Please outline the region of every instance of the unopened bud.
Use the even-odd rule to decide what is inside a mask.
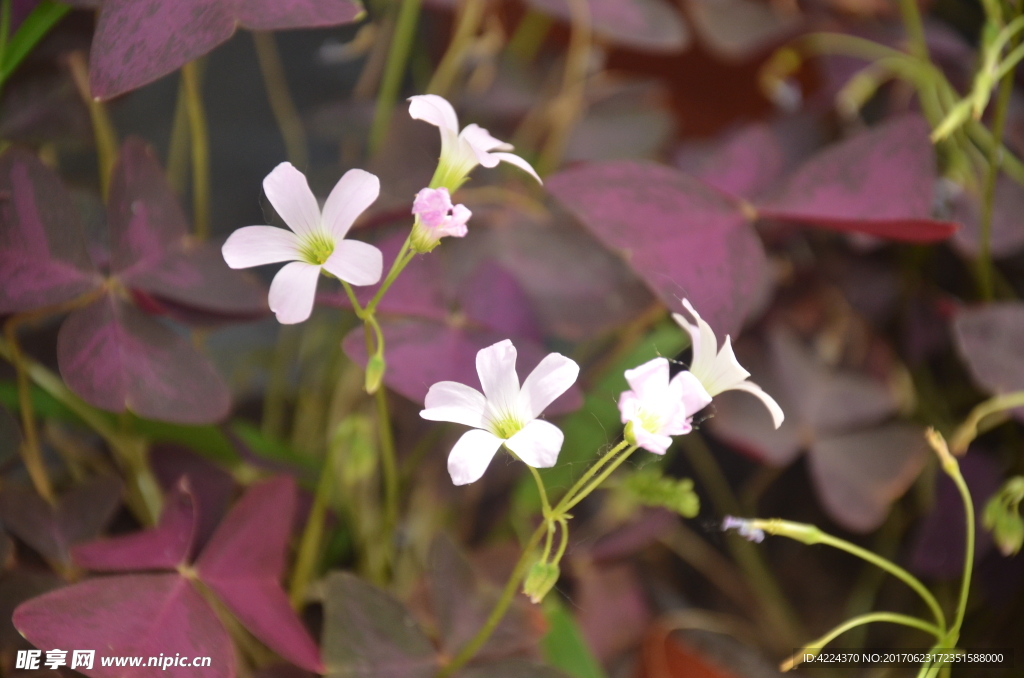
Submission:
[[[1016,555],[1024,546],[1024,521],[1019,512],[1020,503],[1024,498],[1024,476],[1017,476],[1008,480],[998,492],[990,498],[986,505],[983,515],[983,525],[991,531],[996,545],[1005,556]]]
[[[386,363],[382,355],[377,354],[370,357],[366,367],[365,378],[365,389],[367,393],[372,394],[376,393],[380,386],[386,369]]]
[[[523,591],[530,598],[533,603],[540,603],[555,585],[560,577],[560,567],[555,563],[537,561],[531,568],[524,582]]]
[[[634,429],[634,424],[632,420],[626,423],[624,431],[624,439],[628,442],[630,446],[637,446],[638,444],[635,436]]]

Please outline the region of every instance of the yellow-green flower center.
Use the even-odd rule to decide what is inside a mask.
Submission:
[[[641,408],[637,414],[637,417],[643,429],[651,433],[657,433],[661,427],[661,420],[658,415]]]
[[[320,231],[302,236],[300,248],[300,255],[305,262],[315,265],[323,265],[333,253],[335,247],[335,243],[333,237],[326,233]]]
[[[523,427],[523,423],[513,416],[507,415],[491,421],[490,426],[491,432],[498,437],[507,440],[520,431]]]

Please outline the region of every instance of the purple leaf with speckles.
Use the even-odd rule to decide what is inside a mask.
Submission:
[[[196,562],[196,569],[201,580],[228,606],[239,621],[258,638],[284,658],[307,670],[322,672],[318,648],[293,611],[279,581],[284,571],[286,553],[292,530],[297,497],[295,484],[291,477],[284,476],[253,485],[225,518]]]
[[[936,163],[928,123],[918,116],[908,115],[887,122],[825,149],[805,163],[787,179],[776,195],[758,205],[758,212],[763,217],[843,231],[858,232],[890,239],[914,242],[932,242],[946,239],[955,232],[957,224],[931,219],[936,178]]]
[[[766,260],[762,245],[734,200],[724,197],[696,179],[671,168],[647,163],[611,162],[567,170],[548,178],[546,186],[605,246],[620,254],[663,302],[673,310],[682,311],[681,298],[688,298],[719,334],[737,334],[766,280]]]
[[[735,346],[740,363],[751,372],[751,379],[778,400],[787,417],[777,431],[760,401],[742,392],[727,392],[715,397],[715,416],[709,421],[713,432],[732,445],[773,466],[786,466],[804,449],[808,454],[808,465],[819,500],[832,518],[847,529],[864,533],[876,528],[885,520],[890,504],[903,494],[917,476],[927,457],[927,448],[921,429],[904,423],[885,423],[898,410],[898,402],[884,385],[864,375],[852,372],[831,370],[817,363],[791,334],[780,328],[773,330],[768,348],[744,341]]]
[[[102,0],[93,42],[90,79],[92,94],[102,99],[108,99],[151,82],[206,54],[231,37],[239,25],[255,30],[276,30],[309,27],[323,27],[349,23],[359,18],[364,12],[357,3],[346,0],[176,0],[172,3],[161,0]]]
[[[198,671],[211,678],[233,678],[235,671],[234,647],[228,634],[209,605],[186,578],[176,573],[131,575],[93,579],[48,593],[24,603],[15,610],[13,623],[22,635],[40,649],[90,648],[98,650],[93,669],[83,671],[86,675],[97,678],[179,678],[194,677]],[[199,669],[188,667],[147,667],[131,668],[102,666],[98,656],[117,655],[155,657],[161,654],[172,657],[179,654],[188,657],[211,657],[211,666]]]
[[[85,235],[74,204],[56,174],[42,164],[34,154],[13,146],[0,156],[0,314],[30,311],[38,308],[68,301],[98,286],[102,281],[87,254]]]
[[[94,571],[170,570],[188,562],[196,535],[197,513],[191,492],[186,481],[182,480],[172,493],[166,498],[158,525],[150,529],[126,535],[109,538],[78,545],[72,549],[72,559],[77,566]]]

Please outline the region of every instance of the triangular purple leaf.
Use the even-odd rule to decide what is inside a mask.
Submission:
[[[772,219],[801,223],[841,231],[858,232],[889,239],[916,242],[932,242],[946,239],[955,232],[957,224],[931,219],[936,178],[936,163],[928,123],[918,116],[906,115],[878,126],[825,149],[805,163],[789,177],[776,195],[757,206],[760,216]]]
[[[299,667],[318,672],[322,671],[318,648],[290,606],[279,582],[284,570],[286,550],[291,536],[297,496],[294,480],[287,475],[252,486],[236,504],[221,524],[198,559],[195,566],[200,579],[228,606],[241,623],[270,648]]]
[[[688,298],[719,334],[737,334],[766,280],[766,261],[763,248],[737,204],[694,178],[667,167],[647,163],[609,162],[563,171],[547,180],[546,187],[607,247],[620,254],[671,310],[682,311],[681,298]]]
[[[214,612],[188,580],[176,573],[132,575],[93,579],[34,598],[18,607],[13,616],[14,626],[39,649],[97,649],[94,668],[83,673],[96,678],[178,678],[195,677],[196,669],[192,667],[142,667],[137,668],[103,667],[99,658],[106,656],[137,656],[145,658],[163,656],[211,657],[211,665],[201,670],[213,678],[232,678],[235,674],[235,651],[229,636]]]
[[[102,282],[87,254],[85,234],[74,203],[58,176],[28,151],[13,147],[0,154],[0,314],[28,311],[70,300],[96,287]]]
[[[233,477],[221,467],[203,457],[175,444],[157,444],[150,449],[150,463],[160,485],[168,493],[174,492],[183,477],[187,477],[188,485],[198,517],[194,549],[195,553],[201,552],[223,518],[234,494],[235,482]]]
[[[82,568],[97,571],[172,570],[189,560],[196,532],[197,521],[196,508],[187,482],[181,481],[174,491],[166,497],[158,525],[153,528],[130,534],[78,545],[72,549],[72,558],[75,564]]]
[[[973,308],[965,308],[957,312],[952,322],[952,332],[959,354],[968,367],[974,383],[988,394],[999,394],[1024,389],[1024,344],[1020,341],[1024,333],[1024,304],[1015,302],[989,304]]]
[[[230,409],[230,393],[210,361],[197,351],[188,339],[114,296],[105,296],[89,305],[76,311],[66,320],[59,333],[57,351],[61,374],[69,387],[90,404],[116,413],[128,409],[143,417],[185,424],[213,423],[224,418]]]

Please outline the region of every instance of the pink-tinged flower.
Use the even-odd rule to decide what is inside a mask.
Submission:
[[[670,363],[664,358],[656,358],[636,368],[625,371],[625,377],[631,389],[622,393],[618,402],[622,424],[632,423],[631,433],[636,444],[652,453],[664,454],[672,442],[671,436],[688,434],[692,429],[692,416],[711,402],[711,398],[693,374],[684,370],[670,379]]]
[[[692,325],[682,314],[672,314],[675,321],[690,335],[693,355],[690,370],[706,391],[709,396],[713,397],[727,390],[740,390],[748,392],[760,399],[771,414],[776,429],[784,422],[784,413],[775,400],[757,385],[747,380],[750,375],[738,362],[731,346],[731,341],[728,335],[720,351],[712,328],[698,314],[688,300],[683,299],[683,305],[696,322]]]
[[[455,485],[463,485],[479,480],[502,444],[526,464],[538,468],[550,467],[555,464],[564,439],[562,432],[551,423],[537,419],[543,410],[575,383],[580,367],[572,360],[556,353],[549,354],[536,367],[521,385],[515,367],[517,352],[511,341],[505,340],[479,351],[476,358],[476,366],[483,393],[466,385],[451,381],[439,382],[430,387],[425,399],[425,409],[419,414],[425,419],[463,424],[474,428],[462,435],[453,448],[448,458],[448,469]]]
[[[468,230],[466,225],[472,212],[462,204],[453,205],[448,188],[441,187],[436,189],[424,188],[417,193],[411,213],[417,217],[414,225],[411,240],[412,247],[419,252],[428,252],[434,248],[442,237],[448,236],[461,238],[465,236]]]
[[[513,151],[513,146],[492,137],[487,130],[472,123],[460,131],[456,112],[449,102],[442,97],[428,94],[410,97],[410,110],[411,118],[425,121],[439,128],[442,141],[441,158],[430,186],[445,187],[454,192],[464,182],[470,171],[478,165],[493,168],[503,161],[512,164],[525,171],[542,183],[540,178],[530,164],[520,157],[506,151]]]
[[[378,198],[380,180],[374,175],[359,169],[349,170],[338,182],[326,200],[322,213],[304,175],[289,163],[280,163],[264,180],[263,186],[268,199],[290,230],[267,226],[250,226],[238,229],[228,238],[222,249],[224,259],[231,268],[237,269],[288,261],[274,278],[269,291],[269,304],[281,324],[293,324],[306,320],[312,312],[318,278],[322,270],[352,285],[363,286],[378,283],[382,273],[382,254],[376,247],[356,240],[346,240],[345,236],[358,216]]]

